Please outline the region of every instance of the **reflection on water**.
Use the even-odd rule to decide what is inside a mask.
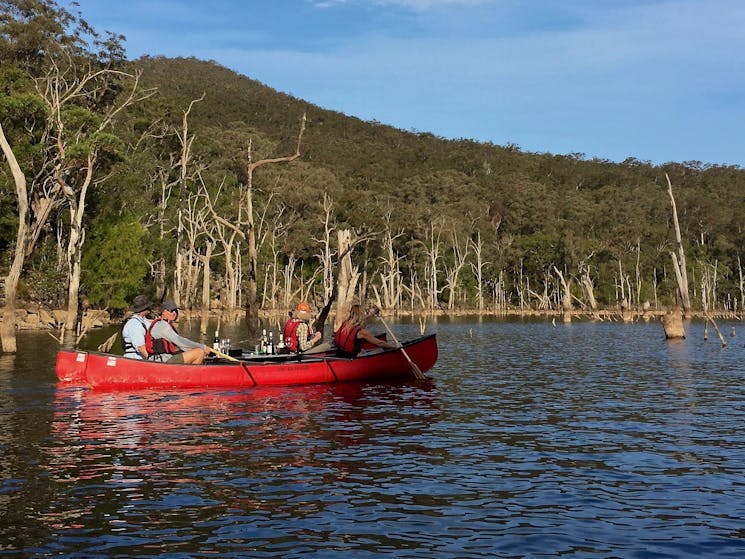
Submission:
[[[52,374],[53,351],[39,351],[0,360],[0,515],[0,555],[74,557],[204,557],[384,557],[460,558],[573,556],[578,557],[659,557],[742,556],[745,552],[745,397],[742,340],[732,339],[727,348],[701,339],[702,326],[688,325],[689,338],[681,342],[664,341],[660,325],[511,323],[477,322],[436,324],[442,357],[425,382],[267,388],[228,392],[99,392],[57,387]],[[415,334],[414,325],[398,325],[401,333]]]

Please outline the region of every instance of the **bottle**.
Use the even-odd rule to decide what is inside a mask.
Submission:
[[[284,340],[282,335],[280,335],[279,338],[276,348],[276,353],[279,354],[283,353],[285,346]]]
[[[263,329],[261,339],[261,353],[266,355],[267,351],[267,340],[266,331],[267,330]]]
[[[273,332],[269,332],[269,338],[267,350],[267,353],[271,355],[275,354],[273,338]]]
[[[218,330],[216,330],[214,335],[212,347],[216,350],[220,350],[220,343],[219,334]]]
[[[227,338],[226,341],[225,348],[226,346],[225,353],[227,353],[230,351],[231,347],[231,345],[230,338]]]

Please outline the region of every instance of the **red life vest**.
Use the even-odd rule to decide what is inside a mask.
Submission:
[[[350,328],[345,321],[336,332],[334,338],[334,342],[341,354],[357,355],[362,350],[362,341],[357,338],[358,332],[362,329],[359,327]]]
[[[146,350],[149,356],[164,354],[175,354],[181,352],[180,348],[168,340],[161,338],[153,338],[151,331],[155,324],[163,319],[159,317],[153,320],[146,332],[145,337],[145,342]],[[176,331],[175,327],[169,323],[175,333]]]
[[[304,321],[297,319],[290,319],[285,325],[283,334],[283,338],[286,346],[293,352],[297,352],[299,347],[299,342],[297,332],[298,326]],[[308,334],[310,333],[310,329],[308,329]]]

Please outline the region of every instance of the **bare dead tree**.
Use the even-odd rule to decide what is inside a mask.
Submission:
[[[337,231],[337,243],[339,254],[338,260],[337,283],[335,291],[332,296],[336,301],[336,313],[334,321],[334,331],[338,328],[341,323],[347,316],[350,308],[355,298],[360,277],[359,266],[352,264],[352,253],[355,247],[372,239],[375,233],[365,233],[359,234],[349,229],[342,229]],[[359,303],[364,305],[364,300],[360,297]]]
[[[282,274],[280,271],[280,256],[282,249],[280,242],[287,234],[290,220],[285,220],[285,214],[287,207],[282,204],[276,210],[273,217],[270,221],[270,226],[267,232],[269,247],[272,257],[272,261],[266,268],[266,279],[264,285],[264,292],[262,298],[262,308],[268,304],[271,309],[276,309],[278,303],[281,286],[280,277]]]
[[[737,258],[739,278],[740,303],[741,312],[745,310],[745,278],[743,274],[743,270],[741,262],[740,255],[738,254]]]
[[[293,161],[300,157],[300,148],[306,122],[306,115],[303,113],[295,152],[291,155],[282,157],[262,159],[257,161],[253,160],[251,145],[249,145],[248,154],[246,195],[245,199],[247,220],[246,229],[246,235],[248,242],[248,269],[246,275],[247,286],[246,315],[248,329],[251,334],[258,328],[257,271],[257,250],[253,203],[253,174],[256,169],[264,165]]]
[[[192,158],[192,147],[195,137],[189,133],[188,118],[195,104],[204,100],[206,94],[204,92],[201,97],[190,102],[188,108],[183,113],[181,127],[176,133],[181,146],[180,156],[178,164],[179,172],[178,184],[179,188],[179,203],[177,212],[176,247],[172,298],[177,304],[182,305],[181,299],[184,286],[184,268],[186,264],[186,248],[184,244],[184,216],[185,206],[188,195],[188,184],[194,180],[196,173],[189,168]]]
[[[583,260],[579,264],[579,283],[581,287],[588,306],[593,312],[597,311],[597,302],[594,293],[594,286],[592,278],[590,274],[590,268],[588,262],[594,254],[594,252],[592,252]]]
[[[446,287],[449,293],[448,302],[448,309],[452,311],[455,307],[458,291],[460,287],[459,279],[461,271],[467,262],[467,258],[469,254],[470,243],[467,234],[464,239],[460,235],[454,222],[452,222],[450,230],[451,245],[453,256],[453,266],[445,266]]]
[[[316,255],[321,263],[323,271],[323,281],[324,297],[325,301],[329,301],[335,289],[334,266],[334,258],[337,252],[333,249],[332,242],[332,235],[336,230],[335,220],[333,212],[333,204],[331,199],[327,192],[323,193],[323,208],[324,212],[321,221],[323,228],[322,236],[319,238],[313,236],[313,240],[319,245],[319,251]]]
[[[702,307],[704,312],[716,310],[716,295],[717,273],[718,262],[716,260],[714,264],[709,264],[705,262],[700,262],[701,272],[701,295]]]
[[[484,286],[485,282],[484,277],[484,269],[489,262],[483,260],[483,254],[484,248],[480,230],[476,234],[476,239],[470,239],[470,245],[474,253],[475,262],[471,263],[471,268],[476,280],[476,298],[477,308],[481,313],[485,308]]]
[[[286,308],[290,308],[295,297],[299,291],[295,291],[293,287],[293,281],[295,270],[298,260],[292,251],[287,257],[287,261],[284,266],[282,275],[283,281],[283,306]]]
[[[200,174],[199,179],[201,184],[200,195],[205,207],[208,211],[211,219],[210,228],[210,236],[222,246],[222,252],[225,262],[225,300],[221,300],[222,309],[231,315],[238,307],[238,295],[240,291],[240,241],[245,239],[245,234],[243,230],[242,211],[240,202],[235,209],[237,213],[236,217],[222,215],[216,211],[216,206],[223,191],[224,179],[212,197]]]
[[[19,280],[26,259],[27,237],[30,226],[29,219],[28,190],[25,176],[5,135],[1,121],[0,123],[0,147],[11,170],[15,185],[18,213],[18,225],[14,255],[9,271],[4,283],[5,299],[2,320],[0,324],[0,339],[3,353],[13,353],[17,352],[15,307]]]
[[[667,173],[665,175],[668,186],[668,193],[670,197],[676,240],[676,247],[677,253],[671,252],[671,256],[675,273],[683,314],[687,317],[692,309],[690,300],[689,289],[685,256],[681,235],[676,206],[670,179]]]
[[[507,295],[505,285],[504,271],[500,270],[498,277],[493,281],[492,288],[492,294],[494,309],[503,311],[507,309]]]
[[[337,281],[337,314],[334,323],[334,330],[338,329],[341,323],[346,317],[352,304],[358,281],[360,276],[358,266],[352,264],[351,255],[353,244],[352,231],[348,229],[344,229],[337,232],[339,250],[341,255],[339,261],[339,269]]]
[[[159,193],[157,205],[153,219],[155,225],[157,225],[158,237],[161,243],[170,232],[166,215],[169,201],[172,195],[173,189],[178,185],[178,179],[171,178],[171,170],[177,166],[175,154],[170,154],[168,165],[159,165],[153,174],[149,178],[150,189],[158,189]],[[166,280],[167,272],[165,259],[162,257],[149,263],[151,270],[150,274],[153,280],[156,300],[160,300],[164,298],[166,290]],[[154,225],[150,221],[146,226]]]
[[[554,265],[553,268],[554,272],[558,278],[562,289],[562,296],[561,301],[564,314],[564,320],[566,321],[571,320],[572,302],[572,297],[570,285],[571,278],[567,279],[564,276],[563,272]]]
[[[637,238],[636,251],[636,264],[635,268],[636,286],[636,306],[639,307],[641,306],[641,295],[642,283],[641,272],[640,257],[641,251],[640,238]]]
[[[545,288],[546,286],[544,283],[544,293],[540,294],[534,291],[528,287],[527,285],[525,289],[527,293],[537,299],[538,303],[537,309],[542,310],[546,310],[551,308],[551,304],[549,296]]]
[[[424,246],[426,255],[424,270],[425,270],[427,293],[427,308],[432,311],[439,306],[438,300],[441,291],[438,283],[439,261],[441,257],[440,253],[442,246],[441,239],[442,229],[441,224],[436,224],[432,221],[425,233],[425,241],[418,241]]]
[[[68,51],[63,51],[63,63],[51,58],[47,74],[35,80],[37,92],[47,107],[48,161],[52,169],[50,177],[53,193],[59,193],[68,205],[70,217],[69,224],[70,228],[67,247],[68,287],[68,304],[65,330],[73,330],[77,322],[78,310],[78,295],[81,271],[80,262],[85,236],[83,225],[88,191],[91,186],[100,154],[112,149],[111,139],[103,133],[111,127],[117,114],[126,108],[153,95],[154,91],[140,88],[140,71],[133,74],[108,68],[94,70],[88,62],[80,66]],[[98,122],[90,127],[90,119],[82,119],[73,124],[66,116],[66,108],[78,104],[84,106],[89,99],[99,98],[109,91],[114,81],[121,83],[127,81],[131,84],[129,90],[107,106],[101,107]],[[84,158],[70,155],[73,146],[77,148],[84,146],[87,152]],[[81,158],[85,163],[78,165]]]
[[[397,254],[394,248],[394,242],[403,235],[403,231],[399,230],[394,234],[391,227],[391,220],[392,210],[389,206],[384,218],[383,243],[383,255],[378,259],[381,263],[381,268],[379,272],[380,282],[380,294],[378,293],[377,286],[373,285],[378,302],[378,306],[383,309],[392,310],[398,307],[401,301],[402,291],[400,265],[402,257]]]

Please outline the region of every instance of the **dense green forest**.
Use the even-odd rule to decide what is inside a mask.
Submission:
[[[619,163],[573,154],[528,153],[513,145],[501,146],[400,130],[314,106],[209,61],[152,57],[126,61],[123,36],[93,31],[80,16],[58,8],[51,0],[0,0],[0,125],[26,184],[21,190],[6,150],[0,164],[0,274],[12,279],[14,262],[20,271],[13,299],[59,308],[83,304],[122,312],[137,293],[174,297],[187,307],[286,309],[304,297],[321,306],[333,293],[341,257],[349,258],[350,283],[357,297],[388,309],[497,311],[507,309],[664,307],[676,304],[679,297],[670,259],[676,247],[667,176],[674,191],[694,306],[739,311],[745,299],[740,254],[745,184],[744,169],[689,161],[656,166],[633,158]],[[341,232],[346,232],[348,245],[340,252]]]

